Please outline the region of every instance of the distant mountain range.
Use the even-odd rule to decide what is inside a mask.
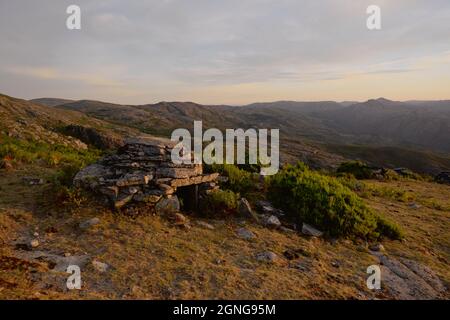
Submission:
[[[46,98],[36,99],[29,102],[8,97],[10,105],[45,110],[45,114],[54,117],[70,117],[75,124],[94,125],[117,134],[132,134],[140,131],[151,135],[168,136],[176,128],[192,128],[194,120],[203,120],[204,127],[229,128],[279,128],[281,132],[280,140],[282,153],[282,161],[287,162],[302,160],[314,167],[334,167],[347,159],[360,159],[374,165],[393,167],[407,167],[418,172],[435,173],[450,169],[450,101],[419,101],[397,102],[381,98],[361,103],[355,102],[305,102],[283,101],[268,103],[256,103],[244,106],[202,105],[190,102],[165,102],[143,105],[125,105],[87,100],[76,101],[64,99]]]
[[[203,120],[206,126],[223,128],[230,127],[280,128],[286,135],[313,140],[317,142],[351,143],[402,147],[450,153],[450,101],[423,101],[397,102],[381,98],[361,103],[343,102],[302,102],[284,101],[269,103],[257,103],[239,107],[229,106],[213,106],[196,104],[191,102],[162,102],[154,104],[132,106],[114,104],[88,100],[72,101],[52,99],[43,99],[31,100],[34,102],[63,109],[80,111],[97,118],[134,126],[145,131],[156,133],[171,132],[174,128],[191,126],[193,120]]]

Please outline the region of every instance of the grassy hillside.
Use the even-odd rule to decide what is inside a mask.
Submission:
[[[77,169],[96,160],[102,153],[66,135],[57,128],[70,124],[90,126],[112,134],[140,134],[137,130],[94,118],[78,111],[54,109],[3,95],[0,99],[0,111],[3,118],[0,141],[0,277],[0,299],[206,299],[410,299],[449,298],[450,273],[448,269],[450,246],[449,234],[450,188],[446,185],[400,178],[390,181],[367,180],[361,181],[331,177],[319,171],[297,172],[293,179],[280,178],[278,186],[285,188],[284,197],[293,191],[297,201],[285,201],[287,215],[282,219],[283,227],[271,228],[239,213],[235,201],[239,197],[230,191],[225,192],[234,201],[225,215],[212,212],[207,216],[192,214],[187,216],[188,222],[181,225],[165,216],[153,216],[143,207],[114,212],[90,194],[71,187],[71,179]],[[231,176],[226,187],[247,196],[256,211],[256,201],[276,194],[264,184],[252,178],[251,174],[229,169],[226,174]],[[332,153],[324,153],[312,145],[296,143],[295,139],[285,141],[290,152],[283,155],[293,161],[297,153],[315,157],[316,164],[342,159]],[[370,238],[364,230],[376,227],[373,218],[377,216],[402,229],[403,241],[393,240],[374,229],[370,230]],[[64,267],[68,263],[82,266],[82,290],[68,291],[65,285],[67,278]],[[381,291],[371,291],[366,287],[367,267],[374,264],[382,264],[383,286]],[[326,231],[324,237],[310,237],[292,227],[298,217]],[[173,115],[184,110],[181,106],[159,106]],[[193,110],[178,118],[189,118],[200,109],[192,105]],[[302,203],[313,207],[306,211],[299,210]],[[98,218],[97,223],[84,227],[91,218]],[[328,228],[347,231],[337,233]],[[316,211],[320,219],[310,215]],[[4,166],[5,159],[13,166]],[[343,228],[349,220],[350,229]]]
[[[343,157],[362,160],[374,166],[383,166],[389,168],[406,167],[416,172],[425,173],[433,175],[437,174],[442,171],[450,170],[450,157],[449,155],[397,147],[380,147],[364,145],[328,145],[324,147],[330,152],[342,155]]]
[[[359,158],[369,161],[373,158],[377,165],[395,167],[405,166],[417,171],[432,174],[450,169],[448,162],[450,151],[447,137],[450,136],[450,101],[393,102],[382,98],[362,103],[306,102],[282,101],[270,103],[257,103],[241,107],[200,105],[190,102],[165,102],[138,106],[122,105],[86,100],[64,103],[55,107],[59,109],[80,111],[92,117],[135,128],[147,133],[168,136],[175,128],[192,128],[194,120],[202,120],[205,128],[277,128],[281,130],[282,157],[287,163],[300,159],[315,167],[333,168],[344,158]],[[353,144],[360,147],[348,147]]]
[[[13,172],[0,171],[0,298],[6,299],[272,299],[398,299],[439,297],[448,299],[448,288],[437,294],[443,284],[434,283],[436,277],[448,286],[450,279],[448,265],[450,261],[449,210],[441,210],[450,206],[450,187],[438,184],[412,181],[381,182],[371,181],[363,182],[374,193],[365,195],[365,200],[372,209],[382,213],[390,219],[401,225],[405,232],[404,242],[383,240],[386,257],[382,272],[385,276],[381,292],[368,290],[365,283],[367,266],[380,263],[379,253],[370,251],[365,241],[357,241],[311,238],[286,230],[274,230],[266,228],[242,217],[214,218],[189,216],[191,228],[180,228],[165,218],[144,214],[132,217],[112,212],[96,202],[86,198],[78,206],[55,202],[48,192],[50,185],[34,186],[24,185],[21,178],[32,175],[50,181],[55,169],[36,166],[26,166]],[[80,257],[88,257],[82,265],[82,290],[68,291],[65,287],[67,273],[55,269],[55,262],[65,259],[84,261]],[[420,203],[429,203],[412,210],[408,202],[390,197],[387,193],[374,191],[388,188],[408,192]],[[261,262],[257,255],[268,250],[276,254],[277,258],[274,262]],[[20,249],[37,235],[40,245],[30,251]],[[99,219],[99,223],[87,229],[80,228],[79,224],[95,217]],[[239,237],[238,232],[242,227],[253,233],[255,238],[246,240]],[[106,263],[111,267],[105,272],[99,272],[91,261]],[[394,275],[398,272],[397,267],[411,278],[411,282]],[[426,275],[414,266],[427,266]]]
[[[113,139],[117,139],[129,136],[135,136],[141,134],[137,129],[104,121],[90,116],[78,111],[58,109],[3,95],[0,95],[0,117],[2,120],[0,123],[0,133],[9,137],[23,140],[36,141],[41,141],[52,144],[60,144],[64,146],[69,146],[78,149],[85,149],[86,147],[80,140],[69,135],[66,128],[71,125],[76,125],[82,127],[95,129],[98,134]]]

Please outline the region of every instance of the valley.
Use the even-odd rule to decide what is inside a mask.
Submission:
[[[312,166],[332,168],[336,166],[335,159],[346,158],[352,159],[357,158],[377,166],[399,167],[409,163],[415,171],[435,175],[442,171],[450,170],[450,145],[447,138],[450,134],[450,101],[397,102],[384,99],[370,100],[363,103],[309,102],[294,102],[284,101],[269,103],[257,103],[244,106],[215,106],[201,105],[189,102],[163,102],[151,105],[129,106],[84,100],[66,103],[63,99],[59,105],[51,98],[51,105],[55,108],[81,112],[95,118],[135,128],[147,133],[170,137],[171,132],[179,127],[193,130],[193,121],[202,119],[205,128],[217,128],[221,130],[228,128],[267,128],[280,129],[281,152],[284,163],[300,158]],[[378,148],[386,151],[374,157]],[[34,100],[45,104],[47,100]]]

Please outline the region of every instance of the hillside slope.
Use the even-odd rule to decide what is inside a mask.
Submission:
[[[300,158],[312,166],[328,168],[333,167],[346,159],[358,158],[377,166],[398,167],[412,162],[411,169],[424,173],[435,174],[441,171],[450,170],[450,145],[447,140],[450,135],[450,101],[430,101],[396,102],[381,98],[363,103],[307,102],[282,101],[270,103],[257,103],[239,107],[202,105],[189,102],[164,102],[139,106],[123,105],[84,100],[61,104],[55,108],[62,109],[76,110],[97,118],[136,128],[144,132],[167,136],[176,128],[192,128],[194,120],[202,120],[205,128],[279,128],[281,133],[281,148],[283,161],[288,162]],[[411,159],[403,159],[402,155],[407,155]]]
[[[40,104],[40,105],[52,107],[55,106],[72,102],[74,102],[74,100],[65,99],[55,98],[41,98],[37,99],[33,99],[29,101],[36,104]]]
[[[358,241],[312,238],[290,230],[267,228],[241,216],[224,218],[189,215],[190,228],[183,228],[162,217],[144,213],[134,216],[113,212],[100,204],[88,199],[77,205],[54,202],[49,191],[50,184],[31,186],[23,184],[22,179],[30,175],[47,180],[54,172],[50,169],[32,166],[13,172],[0,171],[0,299],[449,299],[450,272],[448,268],[450,247],[449,228],[450,188],[444,185],[415,181],[396,181],[390,182],[364,181],[373,194],[365,197],[368,205],[402,226],[406,234],[404,242],[385,240],[382,251],[371,251],[365,241]],[[82,272],[82,290],[66,290],[67,275],[64,268],[68,263],[80,265]],[[382,263],[382,290],[369,290],[366,285],[367,267]],[[415,207],[401,199],[391,198],[391,189],[408,196],[415,201]],[[261,261],[258,256],[268,250],[276,255],[275,261]],[[239,235],[243,229],[252,234],[252,238],[246,239]],[[39,247],[29,249],[29,242],[38,238]],[[80,227],[93,218],[99,219],[95,225]],[[108,265],[106,272],[98,267],[99,263]]]
[[[450,189],[447,185],[400,178],[392,181],[358,180],[358,194],[370,208],[402,227],[406,237],[404,241],[382,239],[382,243],[368,243],[362,239],[340,239],[307,236],[291,225],[284,228],[269,228],[241,214],[208,217],[183,211],[188,223],[181,225],[164,216],[155,216],[145,208],[113,211],[93,196],[61,184],[63,177],[70,186],[72,178],[64,168],[67,163],[47,163],[38,157],[18,163],[12,168],[0,168],[0,299],[448,299],[450,281],[449,264]],[[0,96],[1,133],[23,148],[29,146],[24,141],[38,139],[38,143],[58,146],[67,144],[74,147],[64,149],[64,159],[94,161],[100,154],[77,151],[84,146],[75,139],[68,137],[58,129],[70,125],[85,125],[114,134],[139,134],[139,131],[96,119],[77,111],[56,109],[5,96]],[[383,277],[382,290],[369,290],[366,285],[367,267],[376,264],[381,265]],[[66,267],[70,264],[79,265],[82,271],[82,290],[68,290]],[[294,141],[283,140],[293,160],[303,160],[293,155],[302,153]],[[321,163],[323,155],[311,146],[307,153]],[[255,189],[250,195],[265,191],[262,185],[252,185]],[[186,114],[186,119],[201,109],[193,105],[193,110]],[[176,107],[160,106],[175,115]],[[248,198],[256,211],[253,200]]]
[[[317,114],[319,118],[323,119],[325,125],[346,136],[349,143],[359,143],[375,145],[393,146],[411,148],[446,153],[450,153],[450,144],[448,138],[450,134],[450,101],[426,102],[407,103],[390,101],[385,99],[377,99],[357,104],[338,110],[333,110]]]
[[[40,141],[52,144],[58,143],[76,148],[85,148],[82,142],[78,139],[67,129],[74,125],[80,128],[93,128],[100,135],[113,139],[119,140],[127,136],[132,136],[140,134],[138,130],[119,125],[114,125],[99,119],[93,118],[83,113],[76,111],[58,109],[7,96],[0,94],[0,117],[2,120],[0,123],[0,133],[13,138]]]

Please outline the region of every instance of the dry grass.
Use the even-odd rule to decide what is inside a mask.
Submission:
[[[85,203],[81,208],[69,209],[42,197],[47,186],[24,186],[19,177],[26,175],[50,176],[52,171],[29,168],[23,171],[8,173],[0,172],[0,235],[2,242],[1,256],[11,261],[17,252],[13,244],[13,239],[30,238],[37,229],[41,244],[38,250],[59,254],[69,253],[73,255],[89,254],[91,258],[110,264],[111,269],[105,273],[97,272],[90,263],[82,269],[83,289],[78,291],[69,291],[64,287],[68,274],[54,272],[45,262],[16,261],[16,268],[0,267],[0,298],[55,299],[349,299],[394,298],[384,291],[375,293],[366,288],[366,268],[377,261],[362,245],[343,240],[332,242],[321,239],[309,239],[296,234],[270,230],[236,217],[223,220],[204,220],[215,226],[214,231],[195,224],[199,217],[191,217],[192,229],[181,229],[163,218],[146,214],[134,217],[113,213],[92,202]],[[414,210],[409,209],[408,204],[390,199],[372,197],[368,203],[402,225],[406,232],[406,242],[387,241],[385,245],[389,253],[415,258],[426,263],[448,282],[450,278],[448,269],[449,253],[449,212],[425,207]],[[450,187],[420,182],[403,185],[419,196],[425,195],[441,205],[448,205]],[[256,254],[268,250],[275,252],[281,259],[275,264],[262,263],[255,258]],[[256,239],[248,241],[236,237],[236,230],[243,226],[256,234]],[[101,223],[86,230],[81,230],[78,223],[97,216]],[[289,261],[282,255],[288,249],[299,253],[298,259]]]
[[[389,198],[377,197],[371,197],[368,201],[369,205],[381,212],[387,217],[395,221],[405,230],[406,238],[404,242],[386,241],[386,245],[392,254],[415,259],[421,261],[439,274],[441,278],[450,284],[450,268],[448,267],[450,262],[450,186],[427,182],[412,181],[392,182],[387,183],[385,182],[371,181],[367,182],[371,188],[389,188],[409,193],[414,198],[414,203],[419,204],[417,208],[412,207],[411,204],[400,199],[396,201]]]

